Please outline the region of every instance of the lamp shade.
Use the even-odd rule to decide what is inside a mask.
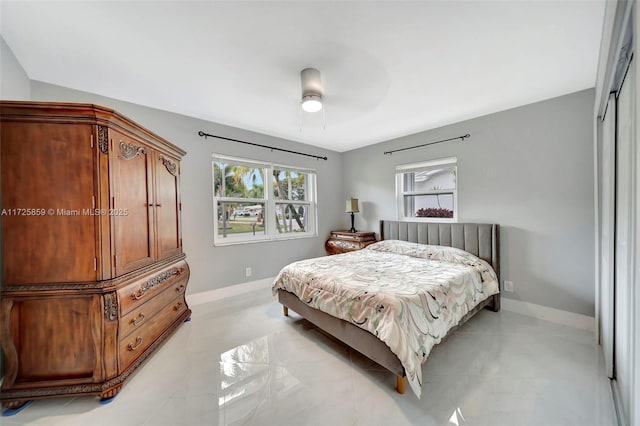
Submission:
[[[358,202],[358,198],[352,198],[346,201],[346,213],[352,213],[359,212]]]

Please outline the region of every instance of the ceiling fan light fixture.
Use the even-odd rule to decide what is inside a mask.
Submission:
[[[302,92],[301,105],[304,112],[317,112],[323,109],[322,83],[320,73],[316,68],[306,68],[301,71],[301,84]]]
[[[316,95],[310,94],[312,95],[304,95],[302,99],[302,109],[306,112],[317,112],[321,110],[323,106],[322,102],[322,98],[320,95]]]

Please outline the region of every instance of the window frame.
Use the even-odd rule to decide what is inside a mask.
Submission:
[[[293,239],[317,237],[317,172],[313,169],[264,161],[213,153],[211,159],[213,206],[214,246],[221,246]],[[305,200],[289,200],[293,204],[302,204],[307,206],[308,215],[307,220],[304,224],[307,230],[303,232],[290,232],[280,233],[274,221],[276,213],[276,205],[287,203],[287,200],[276,199],[274,192],[273,170],[285,170],[307,175],[305,186]],[[220,197],[216,194],[215,181],[215,163],[249,166],[263,169],[263,198]],[[264,204],[263,216],[264,234],[260,235],[240,235],[231,237],[219,235],[218,214],[218,205],[220,201],[226,202]]]
[[[441,223],[457,223],[459,206],[458,201],[458,167],[457,156],[437,159],[413,163],[396,165],[395,170],[396,202],[396,215],[398,221],[424,222]],[[436,195],[453,194],[453,218],[448,218],[405,216],[405,196]],[[404,175],[411,172],[426,171],[442,168],[443,166],[452,167],[455,172],[455,188],[438,190],[436,189],[429,190],[407,191],[404,188]]]

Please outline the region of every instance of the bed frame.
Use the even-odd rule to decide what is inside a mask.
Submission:
[[[499,226],[495,224],[457,223],[436,223],[388,221],[380,221],[380,240],[393,239],[427,244],[453,247],[462,249],[490,263],[500,280],[499,257]],[[397,357],[386,344],[369,332],[346,321],[342,320],[310,307],[291,293],[281,289],[277,291],[279,300],[283,307],[284,316],[288,316],[288,309],[291,309],[324,331],[386,368],[397,376],[397,391],[404,395],[406,388],[406,375],[403,367]],[[485,307],[497,312],[500,308],[500,293],[488,298],[462,318],[459,324],[448,332],[448,335]]]

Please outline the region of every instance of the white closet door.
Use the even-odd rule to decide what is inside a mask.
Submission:
[[[601,194],[600,261],[600,320],[601,324],[600,339],[605,358],[606,372],[609,378],[613,378],[614,318],[614,258],[615,230],[614,226],[615,212],[615,147],[616,125],[616,104],[615,97],[612,93],[609,99],[604,120],[602,124],[601,167]]]
[[[622,412],[626,420],[630,419],[630,404],[632,368],[631,347],[632,295],[632,269],[635,265],[633,261],[633,228],[635,209],[634,210],[633,177],[635,130],[635,100],[635,77],[634,60],[631,64],[618,96],[616,152],[616,225],[615,248],[615,315],[614,358],[616,386],[619,392]]]

